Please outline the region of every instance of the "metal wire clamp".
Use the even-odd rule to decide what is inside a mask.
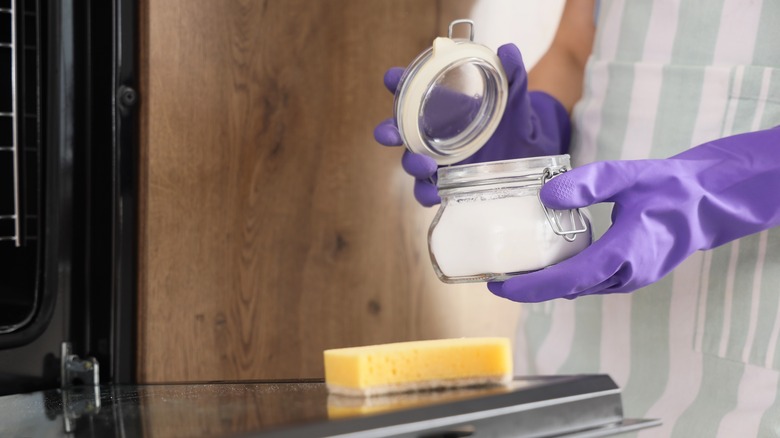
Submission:
[[[556,211],[545,206],[541,199],[541,187],[555,176],[565,172],[565,168],[557,173],[553,173],[550,168],[545,168],[542,174],[540,183],[540,190],[537,195],[539,202],[552,229],[555,234],[563,237],[566,241],[571,242],[575,241],[577,235],[588,231],[588,226],[580,209],[570,209],[569,214],[570,220],[573,230],[565,230],[561,223],[559,216]]]
[[[452,21],[449,25],[448,34],[448,38],[453,39],[453,30],[456,25],[461,24],[467,24],[470,26],[469,41],[474,42],[474,21],[467,19],[460,19]]]

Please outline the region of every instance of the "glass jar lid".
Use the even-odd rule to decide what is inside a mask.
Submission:
[[[474,43],[474,26],[472,20],[456,20],[450,24],[447,38],[440,37],[435,39],[431,48],[422,53],[408,66],[399,82],[395,98],[394,110],[400,134],[407,148],[413,152],[430,156],[441,166],[464,160],[475,153],[486,143],[497,127],[503,114],[507,99],[507,80],[499,58],[489,47]],[[468,24],[470,28],[470,39],[456,39],[452,37],[453,29],[456,24]]]

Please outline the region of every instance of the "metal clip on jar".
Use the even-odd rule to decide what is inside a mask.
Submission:
[[[429,248],[435,271],[441,280],[449,283],[504,280],[520,273],[537,270],[561,261],[579,252],[592,242],[587,221],[580,210],[556,211],[546,208],[538,198],[540,188],[545,182],[570,168],[568,155],[562,155],[444,167],[438,170],[438,186],[442,203],[429,231]],[[500,60],[490,48],[474,43],[473,21],[457,20],[450,24],[448,38],[437,38],[431,47],[416,58],[407,68],[399,83],[394,108],[400,134],[408,150],[431,157],[441,166],[460,162],[477,152],[490,138],[499,124],[507,102],[508,84]],[[470,25],[469,39],[453,39],[453,27],[459,24]]]

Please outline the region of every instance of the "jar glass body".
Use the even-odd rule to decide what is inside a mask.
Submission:
[[[567,155],[445,167],[439,170],[439,190],[442,202],[429,230],[429,250],[434,269],[441,280],[448,283],[502,281],[520,274],[541,269],[564,260],[578,253],[591,244],[592,236],[586,211],[560,211],[545,209],[539,199],[539,192],[546,179],[570,169]],[[562,235],[559,231],[576,230],[580,231]]]

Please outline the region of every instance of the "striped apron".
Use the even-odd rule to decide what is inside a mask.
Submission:
[[[780,436],[780,227],[735,241],[710,251],[697,253],[660,281],[635,293],[585,297],[524,306],[517,337],[516,374],[609,373],[623,389],[626,416],[660,418],[664,426],[640,432],[638,436],[709,437]],[[780,125],[780,0],[661,0],[603,1],[598,8],[596,41],[586,69],[584,96],[575,108],[572,156],[576,165],[599,160],[665,158],[712,139]],[[609,226],[610,204],[592,208],[597,236]],[[767,202],[779,202],[780,194],[767,189]]]

